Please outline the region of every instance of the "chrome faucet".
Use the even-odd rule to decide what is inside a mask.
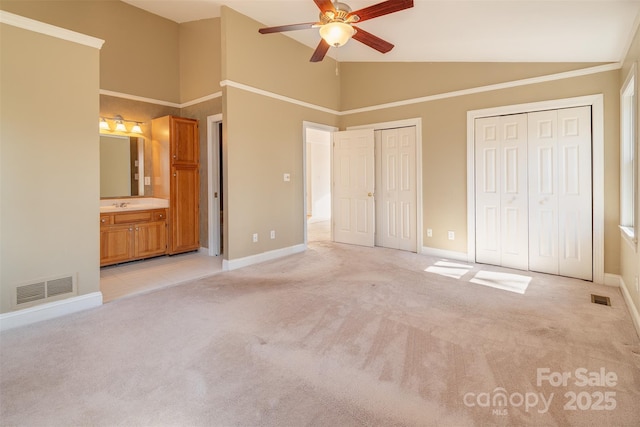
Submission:
[[[114,205],[112,206],[116,207],[120,207],[122,208],[127,207],[128,203],[127,202],[123,202],[119,203],[116,202],[112,204]]]

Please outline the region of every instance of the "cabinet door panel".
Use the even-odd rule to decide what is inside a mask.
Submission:
[[[176,253],[199,249],[199,212],[198,208],[199,174],[197,167],[174,167],[172,175],[172,188],[171,209],[170,213],[171,219],[171,232],[170,253]]]
[[[171,121],[171,150],[172,156],[171,161],[173,165],[181,164],[186,165],[197,165],[199,162],[198,124],[196,120],[183,118],[173,117]]]
[[[147,257],[166,253],[167,242],[166,241],[166,223],[163,221],[136,225],[136,232],[135,245],[136,247],[136,257]]]
[[[130,260],[134,255],[134,249],[132,236],[133,230],[133,226],[114,226],[102,228],[100,232],[100,255],[101,265],[107,265]]]

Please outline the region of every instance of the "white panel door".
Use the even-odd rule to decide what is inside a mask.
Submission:
[[[528,270],[528,204],[527,171],[527,114],[519,114],[500,117],[502,150],[501,221],[501,265],[507,267]]]
[[[558,164],[557,110],[529,113],[529,176],[530,235],[529,242],[529,268],[533,271],[537,271],[552,274],[558,274],[558,186],[557,182]]]
[[[374,201],[373,194],[375,189],[374,150],[374,133],[372,129],[334,132],[333,171],[333,216],[334,238],[335,242],[354,244],[373,247],[374,243],[375,224],[374,219]]]
[[[574,108],[558,110],[558,146],[559,212],[559,275],[574,277],[592,281],[592,223],[591,128],[591,108],[586,106]]]
[[[526,114],[485,118],[476,120],[476,261],[520,269],[528,269],[528,209],[527,186],[527,123]]]
[[[529,189],[530,205],[530,236],[529,261],[531,270],[583,279],[592,281],[592,197],[591,174],[591,111],[589,106],[566,109],[529,113],[529,157],[530,185]]]
[[[501,155],[499,132],[499,117],[489,117],[475,120],[475,134],[476,210],[476,262],[497,265],[501,265],[501,224],[500,220],[501,202],[500,188],[501,184],[501,175],[500,171]]]
[[[417,252],[417,211],[416,202],[417,198],[416,167],[416,138],[415,127],[408,127],[376,131],[376,160],[377,164],[376,179],[376,245],[391,248]]]

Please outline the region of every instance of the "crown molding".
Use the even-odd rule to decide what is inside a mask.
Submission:
[[[415,104],[499,90],[583,76],[618,70],[622,68],[622,63],[612,63],[582,69],[512,81],[431,95],[382,104],[342,111],[335,110],[282,95],[230,80],[224,80],[220,82],[220,87],[231,87],[315,110],[339,116],[345,116],[360,113],[405,106]],[[100,94],[178,108],[183,108],[223,96],[221,91],[183,103],[176,103],[137,96],[101,89]]]
[[[0,10],[0,23],[1,23],[41,34],[95,48],[100,50],[105,41],[101,39],[90,36],[38,21]]]

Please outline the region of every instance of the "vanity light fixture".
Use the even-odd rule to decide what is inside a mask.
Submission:
[[[100,121],[99,128],[102,130],[110,130],[110,127],[107,121],[103,118],[101,118]]]
[[[115,130],[119,132],[126,132],[127,130],[124,124],[124,122],[121,116],[117,115],[119,116],[116,116],[116,125]]]
[[[114,117],[100,117],[100,121],[99,126],[100,130],[112,131],[112,127],[109,123],[109,121],[115,122],[115,129],[113,129],[114,132],[130,133],[128,132],[142,134],[143,132],[141,128],[142,122],[138,121],[126,120],[121,115],[117,115]],[[127,128],[126,123],[133,123],[134,125],[132,126],[130,132]]]

